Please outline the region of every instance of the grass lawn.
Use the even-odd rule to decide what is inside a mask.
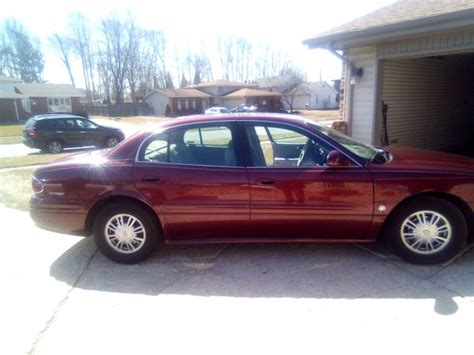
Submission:
[[[317,121],[328,121],[341,120],[342,116],[339,110],[298,110],[302,116],[303,116],[312,120]]]
[[[6,157],[0,158],[0,169],[9,168],[19,167],[33,165],[37,165],[44,164],[63,157],[73,154],[74,153],[65,153],[61,154],[37,154],[24,156]]]
[[[22,125],[13,124],[11,125],[0,125],[0,144],[8,144],[21,143],[22,141]]]
[[[25,168],[12,170],[0,171],[0,202],[6,206],[12,208],[27,211],[29,208],[29,201],[33,192],[32,190],[31,183],[32,175],[36,167]]]

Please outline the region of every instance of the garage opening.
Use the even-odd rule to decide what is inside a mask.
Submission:
[[[387,105],[386,126],[384,122],[381,107],[378,116],[378,130],[381,142],[387,136],[390,145],[415,147],[473,155],[474,151],[474,53],[464,54],[435,56],[412,59],[393,59],[383,61],[382,100]]]

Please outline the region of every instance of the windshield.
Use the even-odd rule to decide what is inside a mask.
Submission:
[[[335,130],[326,127],[318,124],[318,127],[322,133],[334,140],[356,155],[370,162],[379,152],[377,148],[360,143],[345,135]]]

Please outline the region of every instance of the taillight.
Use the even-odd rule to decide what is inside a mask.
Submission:
[[[33,177],[32,180],[32,188],[34,192],[39,194],[43,192],[44,188],[44,186],[42,182],[38,179],[35,177]]]
[[[27,131],[29,136],[35,136],[37,135],[37,131],[34,129],[30,129]]]

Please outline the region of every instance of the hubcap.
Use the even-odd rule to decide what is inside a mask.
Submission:
[[[450,224],[446,217],[439,213],[434,211],[420,211],[412,214],[405,219],[401,227],[401,237],[403,242],[407,248],[416,253],[428,255],[437,253],[446,247],[451,239],[452,235],[452,229]]]
[[[55,153],[59,153],[61,151],[61,147],[62,148],[60,143],[56,142],[51,142],[49,146],[49,148],[50,152]]]
[[[143,247],[146,237],[146,231],[141,221],[132,215],[126,214],[118,214],[109,219],[105,226],[104,233],[108,244],[115,250],[124,254],[130,254],[136,252]]]
[[[112,137],[107,140],[107,147],[113,147],[118,144],[118,142],[117,138],[113,137]]]

